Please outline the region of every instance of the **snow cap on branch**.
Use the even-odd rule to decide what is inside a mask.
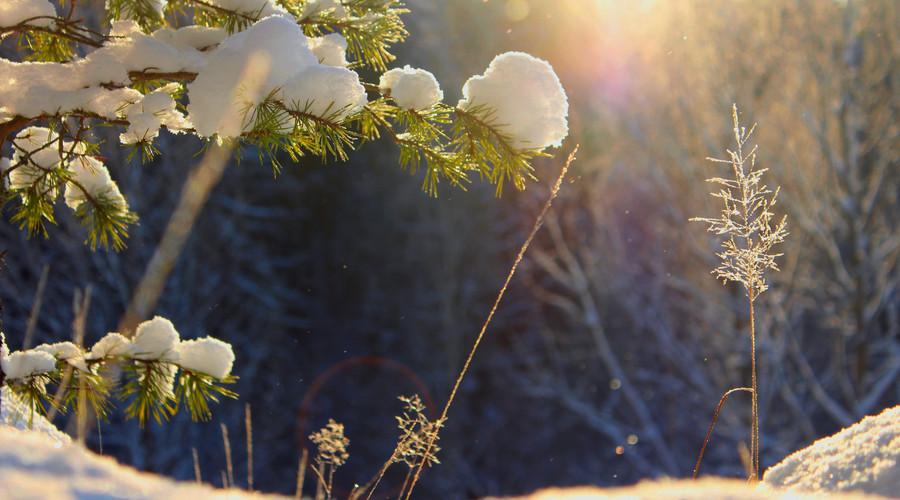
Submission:
[[[280,6],[273,0],[207,0],[211,4],[231,11],[258,18],[262,18],[274,15],[289,15],[286,10]]]
[[[313,65],[305,68],[283,85],[281,91],[282,100],[288,109],[303,112],[337,121],[341,121],[348,116],[360,110],[367,102],[365,88],[360,84],[358,74],[345,68],[321,65]]]
[[[107,357],[122,356],[129,354],[131,349],[131,342],[125,337],[118,333],[110,332],[98,341],[92,348],[85,358],[89,360],[93,360],[102,359]]]
[[[69,166],[72,173],[72,180],[66,183],[65,204],[76,211],[82,203],[90,201],[107,206],[111,205],[123,211],[127,210],[127,202],[115,182],[111,178],[106,166],[96,158],[88,156],[81,156]]]
[[[510,136],[512,147],[518,149],[542,149],[549,146],[559,146],[568,133],[567,117],[568,113],[568,103],[566,94],[550,63],[521,52],[507,52],[494,58],[483,75],[472,76],[463,86],[464,97],[457,106],[465,110],[484,106],[486,111],[484,118],[489,120]]]
[[[379,84],[382,93],[389,93],[390,97],[396,102],[399,107],[420,111],[429,109],[443,99],[443,94],[438,82],[433,74],[423,69],[418,69],[407,65],[402,68],[395,68],[388,71],[381,76]]]
[[[191,47],[171,45],[142,32],[139,25],[133,21],[123,20],[114,21],[109,35],[114,38],[102,47],[88,54],[80,63],[84,65],[83,76],[87,85],[97,85],[103,83],[130,84],[129,71],[142,71],[149,68],[161,73],[185,71],[197,72],[206,64],[205,55]]]
[[[46,171],[68,166],[75,157],[84,153],[84,148],[82,144],[64,140],[62,146],[62,155],[60,155],[59,138],[57,133],[47,128],[41,127],[29,127],[20,131],[16,136],[13,142],[13,152],[12,165],[17,167],[8,174],[9,185],[10,189],[28,189],[36,183],[40,183],[39,190],[45,193],[48,198],[55,199],[58,195],[60,185],[51,185],[50,176],[46,176]]]
[[[130,122],[126,132],[120,135],[120,141],[124,144],[133,144],[145,141],[151,141],[158,136],[159,129],[163,124],[172,131],[177,133],[191,127],[190,123],[176,108],[176,102],[170,94],[178,89],[178,83],[173,83],[163,87],[142,97],[125,109],[125,117]]]
[[[45,27],[50,26],[53,20],[45,18],[52,18],[58,16],[54,7],[48,0],[3,0],[0,4],[0,27],[11,27],[26,21],[28,25]]]
[[[133,358],[143,360],[156,360],[177,361],[176,347],[179,340],[179,335],[171,321],[158,315],[153,318],[138,325],[130,350]]]
[[[84,357],[84,353],[78,346],[71,342],[66,341],[50,344],[42,344],[34,348],[34,350],[47,353],[55,357],[56,359],[65,361],[72,366],[82,371],[88,370]]]
[[[324,36],[309,38],[309,46],[312,51],[320,63],[326,65],[344,67],[348,66],[348,62],[346,58],[346,52],[348,45],[347,41],[340,33],[331,33]]]
[[[270,16],[259,21],[246,30],[233,35],[220,44],[210,57],[207,65],[188,86],[189,117],[199,135],[209,137],[216,134],[224,138],[236,137],[251,126],[245,118],[251,108],[259,104],[266,96],[293,76],[304,67],[317,64],[317,59],[308,46],[307,38],[296,22],[281,16]]]
[[[152,37],[170,45],[182,48],[192,48],[198,50],[203,50],[220,44],[228,35],[227,31],[223,28],[215,27],[209,27],[198,25],[189,25],[178,29],[166,28],[162,28],[153,32]]]
[[[301,16],[302,19],[314,16],[319,16],[326,13],[330,14],[338,18],[343,18],[347,16],[347,10],[339,0],[310,0],[305,3]]]
[[[208,375],[218,379],[223,379],[230,374],[235,357],[231,344],[212,337],[199,338],[201,339],[183,341],[177,346],[178,358],[178,364],[184,369]]]
[[[46,352],[33,350],[25,351],[19,351],[9,354],[5,346],[1,354],[0,352],[0,365],[7,379],[15,380],[53,371],[56,367],[56,358],[52,355]]]

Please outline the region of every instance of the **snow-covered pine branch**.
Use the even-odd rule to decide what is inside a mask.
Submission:
[[[399,147],[401,166],[413,172],[424,169],[423,190],[435,196],[441,182],[463,187],[474,173],[496,185],[499,195],[507,182],[522,190],[533,176],[531,161],[549,147],[558,146],[567,133],[568,102],[564,91],[549,63],[516,51],[496,57],[483,75],[471,77],[462,90],[463,99],[454,107],[442,103],[444,92],[431,72],[409,67],[386,69],[394,58],[388,49],[408,36],[400,17],[407,10],[394,0],[109,0],[106,4],[111,29],[103,34],[79,23],[74,2],[62,14],[47,0],[16,0],[0,6],[0,38],[19,36],[22,61],[0,59],[0,190],[0,204],[18,200],[11,218],[30,234],[46,234],[46,223],[55,223],[55,205],[60,194],[88,231],[87,244],[122,249],[136,217],[102,161],[93,131],[102,125],[120,128],[119,142],[146,162],[160,153],[155,144],[161,129],[259,150],[278,172],[282,152],[294,160],[304,156],[343,159],[363,142],[386,136]],[[353,68],[369,67],[383,73],[377,84],[363,82]],[[177,15],[195,22],[175,29],[166,23]],[[12,156],[2,157],[4,144],[11,143]]]
[[[211,418],[210,402],[217,402],[220,396],[236,398],[236,394],[225,387],[237,380],[231,373],[235,357],[231,345],[213,337],[182,341],[174,325],[167,319],[158,316],[137,326],[134,338],[130,340],[119,333],[108,333],[88,350],[71,342],[40,345],[32,349],[10,353],[4,340],[0,354],[0,363],[7,388],[27,404],[32,413],[45,414],[51,405],[61,410],[76,408],[82,399],[88,402],[98,417],[105,418],[109,409],[110,386],[102,373],[111,364],[122,366],[126,375],[123,390],[116,395],[127,402],[126,412],[129,417],[137,418],[142,426],[151,418],[160,423],[176,413],[183,404],[195,420],[207,420]],[[64,390],[63,398],[57,401],[47,387],[50,383],[60,385]]]

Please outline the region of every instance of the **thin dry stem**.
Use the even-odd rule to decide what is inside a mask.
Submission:
[[[226,487],[233,487],[234,483],[233,466],[231,449],[228,430],[226,425],[223,422],[220,426],[221,430],[226,461],[227,480]]]
[[[302,452],[298,467],[297,473],[295,495],[295,499],[299,500],[302,499],[302,492],[304,485],[305,479],[306,469],[308,465],[308,451],[305,447]]]
[[[445,422],[459,388],[473,360],[479,346],[519,265],[535,236],[542,226],[545,218],[558,194],[564,179],[570,166],[575,159],[578,148],[577,144],[568,157],[559,175],[551,189],[550,194],[535,222],[528,236],[520,248],[501,288],[479,332],[453,387],[439,418],[438,422]],[[422,458],[416,468],[404,498],[409,500],[420,477],[422,471],[427,462],[435,443],[439,436],[439,432],[435,432],[433,436],[428,443]]]
[[[247,478],[248,490],[252,491],[254,488],[253,463],[253,445],[252,422],[252,411],[249,403],[245,405],[245,424],[246,438],[247,460]]]
[[[698,478],[701,463],[718,419],[720,412],[730,395],[735,392],[744,391],[753,393],[754,392],[751,388],[745,387],[738,387],[726,391],[721,398],[714,411],[713,417],[693,469],[692,476],[693,480]]]
[[[195,481],[198,483],[202,483],[202,478],[200,465],[198,451],[196,447],[192,447],[193,468],[194,468]]]

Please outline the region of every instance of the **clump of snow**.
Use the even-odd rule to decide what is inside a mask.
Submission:
[[[56,359],[53,355],[46,352],[32,350],[24,351],[19,351],[9,354],[4,345],[4,349],[0,356],[0,365],[7,379],[16,380],[23,379],[31,376],[49,372],[55,370],[56,364]]]
[[[326,13],[338,18],[343,18],[347,16],[348,12],[342,3],[338,0],[309,0],[304,6],[304,8],[301,14],[301,18],[305,18],[322,15]]]
[[[183,48],[189,47],[198,50],[204,50],[217,45],[227,38],[228,34],[225,29],[217,27],[209,27],[197,25],[191,25],[176,29],[166,27],[157,30],[152,33],[152,37],[170,45]]]
[[[53,22],[51,18],[56,17],[56,11],[53,5],[47,0],[3,0],[0,4],[0,27],[11,27],[26,21],[28,25],[47,27]]]
[[[119,333],[114,332],[110,332],[99,340],[91,349],[85,358],[89,360],[104,359],[102,358],[128,355],[131,351],[131,341]]]
[[[308,46],[307,38],[298,24],[282,16],[271,16],[257,22],[245,31],[235,34],[223,41],[211,55],[205,68],[201,70],[194,81],[188,85],[189,117],[199,135],[209,137],[217,134],[223,138],[236,137],[250,126],[245,119],[247,111],[261,102],[267,95],[307,66],[317,64],[317,59]]]
[[[336,121],[341,121],[348,116],[360,110],[367,103],[365,88],[360,84],[358,74],[345,68],[320,65],[312,65],[305,68],[283,85],[281,91],[282,100],[288,109],[304,112],[321,117],[327,117]]]
[[[125,116],[129,123],[127,130],[120,137],[120,141],[124,144],[133,144],[144,141],[151,141],[157,137],[161,126],[164,125],[172,131],[177,132],[190,128],[190,123],[177,109],[176,103],[171,94],[178,88],[178,84],[169,84],[162,88],[143,96],[140,100],[129,105],[125,110]]]
[[[42,344],[34,348],[35,351],[45,352],[53,356],[58,360],[66,361],[70,365],[82,371],[88,371],[83,352],[78,346],[71,342],[66,341],[52,344]]]
[[[199,498],[214,500],[239,500],[244,499],[287,498],[231,489],[216,489],[209,485],[192,482],[179,482],[153,474],[140,472],[130,467],[119,464],[113,459],[95,454],[79,445],[62,443],[45,434],[8,428],[0,428],[0,482],[3,486],[3,496],[12,500],[37,499],[72,500],[125,500],[140,499],[195,500]]]
[[[177,354],[175,349],[179,339],[179,335],[171,321],[158,315],[153,318],[138,325],[135,336],[131,345],[131,354],[135,359],[146,360],[176,360]]]
[[[48,179],[42,179],[47,171],[66,167],[79,155],[84,154],[84,148],[81,143],[75,144],[71,141],[63,140],[61,154],[58,134],[50,129],[42,127],[29,127],[20,131],[13,140],[13,151],[12,164],[17,167],[9,173],[8,180],[10,189],[22,189],[30,187],[38,181],[49,198],[55,199],[58,193],[57,186],[49,184]]]
[[[57,447],[69,444],[71,439],[43,416],[36,412],[32,412],[31,408],[27,405],[14,393],[4,386],[0,392],[0,425],[0,432],[3,432],[4,426],[24,430],[29,430],[33,433],[43,435],[47,441]]]
[[[399,107],[420,111],[429,109],[443,99],[443,94],[438,82],[433,74],[423,69],[417,69],[407,65],[402,68],[394,68],[384,73],[380,79],[379,86],[382,92],[389,95],[396,102]]]
[[[512,142],[511,146],[517,149],[542,149],[549,146],[559,146],[568,133],[567,117],[568,113],[568,101],[564,90],[550,63],[521,52],[507,52],[494,58],[483,75],[473,76],[463,85],[463,98],[457,106],[465,110],[483,106],[494,112],[489,119],[509,135]]]
[[[209,337],[199,339],[184,341],[177,346],[178,356],[178,365],[185,369],[209,375],[218,379],[223,379],[230,374],[235,356],[231,345],[218,339]]]
[[[79,64],[85,66],[82,70],[85,83],[92,85],[107,83],[129,84],[130,80],[128,76],[128,71],[141,71],[147,69],[159,72],[199,71],[206,63],[205,55],[193,48],[184,46],[176,47],[142,32],[136,22],[129,20],[114,21],[110,34],[114,38],[104,46],[88,54]]]
[[[274,15],[289,15],[286,11],[273,0],[207,0],[210,4],[232,11],[257,18],[258,19]]]
[[[331,33],[324,36],[309,38],[309,46],[313,53],[321,64],[332,66],[337,66],[344,67],[348,66],[348,62],[346,58],[346,52],[348,45],[347,41],[340,33]]]
[[[853,490],[889,496],[900,494],[900,406],[895,406],[876,416],[869,416],[832,436],[821,439],[806,448],[794,453],[766,471],[762,480],[770,485],[814,492],[848,491]]]
[[[832,494],[814,493],[806,493],[769,488],[764,485],[753,485],[744,480],[727,479],[707,477],[697,480],[683,480],[665,479],[644,481],[632,486],[605,488],[592,487],[550,488],[538,491],[530,495],[515,497],[505,497],[509,500],[875,500],[876,497],[857,493],[836,493]]]
[[[88,156],[81,156],[70,164],[70,170],[72,174],[72,179],[66,183],[65,202],[71,209],[77,210],[81,204],[90,200],[97,203],[102,203],[107,207],[114,207],[120,211],[126,211],[128,207],[127,202],[115,182],[111,178],[106,166],[96,158]]]

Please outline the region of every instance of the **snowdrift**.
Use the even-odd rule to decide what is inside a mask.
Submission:
[[[152,474],[143,473],[119,464],[110,458],[99,456],[75,444],[55,438],[52,432],[22,430],[0,425],[0,496],[6,500],[44,499],[53,500],[80,500],[155,499],[162,498],[170,500],[269,498],[283,498],[272,496],[251,494],[243,491],[214,489],[210,486],[184,482],[178,482]],[[8,404],[4,400],[4,412]]]
[[[831,491],[860,491],[892,497],[900,495],[900,405],[886,410],[876,416],[870,416],[836,434],[819,440],[808,447],[794,453],[766,471],[763,478],[764,482],[773,486],[816,492]]]
[[[603,499],[656,500],[741,500],[774,499],[795,500],[818,499],[846,500],[880,498],[897,498],[900,493],[900,406],[895,406],[876,416],[870,416],[834,435],[819,440],[808,447],[794,453],[766,471],[761,484],[751,485],[742,480],[707,478],[698,481],[684,480],[645,481],[633,486],[605,489],[590,487],[541,490],[529,496],[519,497],[519,500],[599,500]]]

